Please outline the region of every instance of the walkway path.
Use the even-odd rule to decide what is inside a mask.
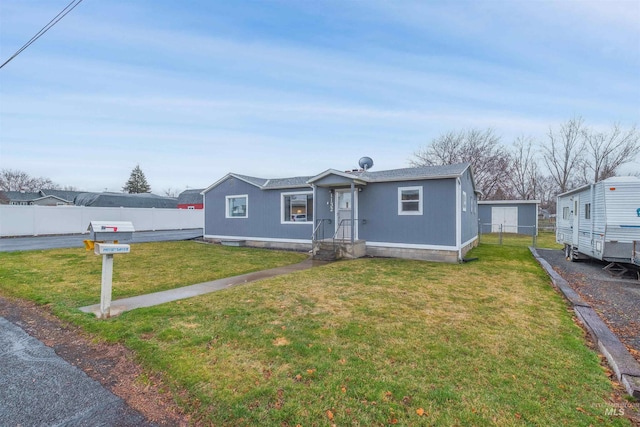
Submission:
[[[217,291],[243,284],[263,279],[291,273],[308,269],[315,266],[327,264],[327,262],[308,259],[300,263],[241,275],[202,283],[154,293],[112,301],[110,312],[111,316],[117,316],[123,312],[138,308],[154,306],[168,302],[184,299]],[[96,304],[84,307],[81,307],[80,310],[87,313],[93,313],[99,317],[100,315],[100,304]]]

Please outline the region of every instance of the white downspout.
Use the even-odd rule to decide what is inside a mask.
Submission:
[[[317,205],[317,195],[316,188],[317,188],[315,184],[311,184],[313,195],[313,204],[312,202],[313,210],[313,221],[312,232],[311,241],[313,245],[315,230],[316,232]]]
[[[458,252],[458,261],[462,261],[462,224],[462,201],[461,180],[459,176],[456,180],[456,245]]]

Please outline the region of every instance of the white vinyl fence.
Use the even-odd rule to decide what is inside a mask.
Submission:
[[[87,233],[88,224],[92,221],[131,221],[136,231],[174,230],[203,228],[204,220],[204,210],[142,208],[110,208],[75,206],[24,206],[0,205],[0,237],[47,235],[72,234]]]

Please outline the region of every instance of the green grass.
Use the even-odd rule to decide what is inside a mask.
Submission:
[[[75,310],[99,293],[99,262],[77,249],[0,254],[0,293],[52,304],[57,314],[110,341],[120,341],[134,350],[147,370],[163,372],[180,404],[191,414],[195,423],[218,425],[398,425],[628,425],[624,418],[605,416],[603,407],[613,389],[596,354],[586,347],[582,330],[574,324],[572,314],[525,247],[482,245],[469,254],[476,262],[455,265],[393,259],[362,259],[331,264],[190,299],[129,312],[104,322]],[[230,264],[242,264],[251,269],[259,258],[300,256],[296,254],[180,243],[168,244],[133,245],[131,255],[117,256],[115,271],[127,268],[128,293],[194,283]],[[174,266],[148,280],[165,262]],[[94,278],[78,283],[83,271]],[[171,247],[172,257],[157,258]]]
[[[507,233],[503,233],[501,237],[499,233],[485,233],[480,236],[480,240],[481,244],[492,244],[490,245],[501,244],[507,246],[533,246],[537,248],[554,249],[561,249],[562,245],[557,244],[555,240],[555,232],[544,232],[540,231],[534,240],[533,236],[520,234]]]

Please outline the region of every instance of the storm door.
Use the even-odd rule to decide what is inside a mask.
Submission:
[[[357,222],[357,191],[354,193],[355,197],[355,202],[352,200],[350,188],[345,190],[336,190],[336,236],[335,234],[336,239],[345,240],[351,240],[352,226],[356,225],[354,237],[357,240],[357,225],[352,217],[352,210]]]

